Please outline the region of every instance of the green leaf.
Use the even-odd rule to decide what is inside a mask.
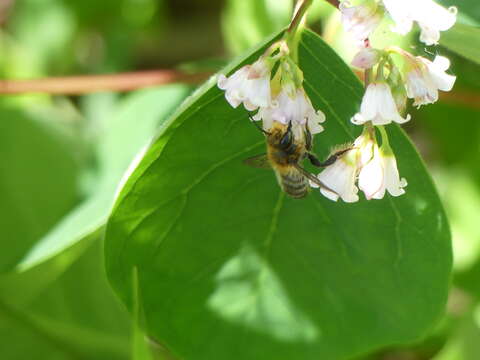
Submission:
[[[37,357],[45,359],[129,359],[130,329],[128,315],[111,291],[102,267],[103,242],[97,237],[69,269],[35,295],[26,299],[24,293],[36,287],[37,277],[31,277],[28,273],[16,274],[17,282],[15,287],[2,286],[0,294],[0,348],[5,359],[27,359],[32,357],[33,348]],[[45,266],[33,268],[33,272]],[[44,273],[50,270],[44,268]]]
[[[443,312],[451,268],[451,245],[447,220],[430,178],[411,143],[397,126],[389,126],[392,145],[396,153],[401,173],[409,180],[407,194],[401,197],[350,204],[330,202],[315,191],[303,200],[289,199],[281,192],[272,172],[243,166],[242,159],[265,151],[263,137],[249,121],[245,109],[232,109],[212,80],[185,104],[168,122],[124,187],[107,225],[105,249],[107,276],[118,294],[132,312],[132,268],[137,267],[139,287],[149,335],[181,359],[195,360],[228,359],[296,359],[300,360],[345,359],[391,344],[411,342],[427,334]],[[325,157],[330,146],[352,140],[362,130],[348,121],[358,108],[363,91],[361,85],[341,59],[316,35],[306,31],[300,43],[300,61],[305,77],[305,87],[315,107],[327,113],[326,131],[317,136],[315,151]],[[238,65],[250,63],[262,52],[261,48]]]
[[[0,151],[2,158],[0,165],[0,225],[2,242],[0,244],[0,272],[10,270],[27,252],[32,245],[50,229],[76,202],[77,191],[75,178],[78,171],[72,148],[66,144],[65,138],[52,126],[48,127],[41,123],[38,115],[34,115],[12,108],[7,108],[2,105],[0,109]]]
[[[468,25],[458,23],[451,29],[443,33],[440,40],[440,44],[462,56],[480,65],[480,28]]]
[[[90,198],[76,208],[33,247],[18,266],[19,270],[24,271],[56,255],[97,231],[103,226],[106,221],[114,199],[116,189],[124,173],[136,155],[150,140],[155,130],[188,93],[188,87],[181,85],[173,85],[154,89],[144,90],[133,94],[123,101],[118,109],[111,117],[111,131],[101,140],[98,151],[98,159],[101,170],[100,178],[95,185],[95,191]]]

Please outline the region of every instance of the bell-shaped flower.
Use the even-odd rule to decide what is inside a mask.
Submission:
[[[359,188],[363,191],[367,199],[370,200],[373,196],[379,192],[382,187],[384,183],[384,172],[383,165],[378,146],[376,143],[373,150],[373,157],[361,169],[359,174],[358,183]]]
[[[405,178],[400,178],[395,157],[392,153],[382,153],[382,147],[380,150],[382,158],[384,171],[384,181],[382,186],[379,191],[375,194],[373,196],[374,199],[380,199],[384,197],[385,189],[393,196],[399,196],[405,193],[405,191],[403,188],[407,186],[407,182]]]
[[[335,194],[324,188],[319,188],[322,194],[331,200],[337,201],[339,197],[346,202],[356,202],[359,198],[357,194],[358,190],[357,186],[355,185],[357,173],[356,151],[348,151],[348,152],[335,161],[333,164],[327,167],[317,176],[320,181],[335,192]]]
[[[433,62],[423,57],[416,57],[414,63],[410,59],[410,66],[405,75],[407,95],[410,98],[414,99],[414,107],[436,102],[438,99],[438,90],[446,91],[450,91],[455,83],[456,77],[448,74],[446,72],[450,65],[449,60],[445,57],[437,55]]]
[[[280,92],[274,99],[270,107],[260,108],[257,114],[252,118],[255,120],[263,119],[263,128],[268,131],[271,127],[274,121],[286,124],[290,122],[300,124],[304,129],[307,124],[310,132],[314,134],[321,132],[324,128],[319,124],[325,121],[325,116],[322,111],[314,109],[310,100],[306,94],[303,88],[295,89],[294,84],[288,84],[283,86]]]
[[[399,196],[405,193],[404,187],[408,184],[404,178],[400,179],[398,170],[396,160],[389,146],[380,148],[375,143],[373,152],[373,156],[369,162],[360,170],[358,182],[358,186],[364,193],[367,199],[381,199],[384,197],[386,190],[393,196]]]
[[[357,41],[363,41],[369,37],[370,33],[374,31],[379,24],[382,18],[382,14],[379,10],[377,3],[371,0],[368,0],[358,6],[353,6],[347,1],[340,2],[339,8],[343,25],[346,31],[351,33]]]
[[[405,119],[400,115],[396,103],[389,86],[385,81],[378,81],[369,84],[363,97],[360,109],[360,112],[354,115],[351,120],[353,123],[359,125],[372,120],[373,125],[386,125],[393,121],[399,123],[399,124],[404,123],[410,120],[410,115],[407,115]]]
[[[355,140],[350,150],[343,154],[332,164],[328,166],[317,176],[319,180],[329,188],[336,192],[334,193],[324,188],[319,188],[322,194],[331,200],[336,201],[340,198],[346,202],[355,202],[359,200],[357,186],[355,185],[359,169],[369,162],[372,157],[373,151],[373,147],[376,143],[369,133],[364,133]],[[311,182],[311,187],[319,187]]]
[[[365,47],[358,52],[354,57],[351,63],[355,67],[363,69],[369,69],[379,62],[382,53],[378,50],[370,47]]]
[[[270,80],[271,68],[266,60],[261,56],[256,62],[250,65],[246,65],[239,69],[228,77],[222,74],[218,76],[217,84],[220,89],[225,90],[225,95],[226,99],[232,107],[237,108],[242,102],[247,110],[253,111],[260,107],[261,108],[267,107],[271,105],[271,97]]]
[[[414,21],[417,22],[421,29],[420,40],[427,45],[433,45],[438,43],[440,36],[440,31],[445,31],[452,27],[456,21],[457,8],[453,7],[446,9],[432,0],[382,0],[386,9],[395,23],[395,27],[391,30],[404,35],[411,30]]]

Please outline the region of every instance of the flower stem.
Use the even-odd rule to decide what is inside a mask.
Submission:
[[[285,39],[288,45],[292,59],[298,64],[298,44],[300,40],[301,30],[305,21],[306,13],[308,9],[312,4],[313,0],[298,0],[296,6],[296,10],[293,17],[291,22],[285,34]]]
[[[378,129],[380,133],[382,140],[381,149],[382,153],[388,156],[389,155],[393,155],[393,151],[390,146],[389,141],[388,135],[384,127],[385,126],[377,126]]]
[[[311,5],[313,1],[314,0],[299,0],[297,3],[295,12],[291,22],[286,32],[289,34],[295,34],[300,26],[305,15],[308,9]]]

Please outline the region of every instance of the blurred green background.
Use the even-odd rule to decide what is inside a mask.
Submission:
[[[80,96],[52,96],[45,94],[0,97],[0,229],[0,355],[2,359],[169,359],[156,345],[145,343],[141,332],[114,296],[104,276],[102,229],[123,174],[137,153],[149,142],[159,124],[185,99],[195,86],[181,83],[123,93],[104,92]],[[111,73],[152,69],[172,69],[189,73],[218,71],[229,60],[287,24],[293,7],[292,0],[96,0],[1,0],[0,5],[0,71],[3,79],[24,79],[40,77]],[[391,360],[467,360],[480,359],[480,225],[480,73],[478,65],[443,48],[423,48],[410,38],[401,41],[418,54],[441,53],[452,60],[452,71],[458,77],[454,92],[444,95],[437,104],[412,110],[414,118],[405,128],[423,156],[437,185],[450,219],[454,242],[455,264],[450,303],[445,318],[432,335],[419,344],[384,350],[367,358]],[[310,14],[310,26],[323,35],[348,62],[353,52],[351,43],[339,27],[338,16],[331,7],[317,0]],[[461,13],[460,21],[479,26],[480,8],[477,0],[442,2],[457,5]],[[147,353],[146,346],[154,349],[154,355]]]

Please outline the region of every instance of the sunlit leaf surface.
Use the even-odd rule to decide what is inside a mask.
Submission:
[[[242,159],[265,151],[263,137],[249,122],[244,108],[232,109],[212,81],[193,97],[169,120],[122,191],[107,226],[105,251],[108,277],[119,296],[132,311],[132,268],[138,268],[138,289],[145,315],[147,333],[181,359],[196,360],[229,359],[327,360],[344,359],[390,344],[414,341],[428,332],[443,312],[451,265],[451,251],[448,225],[438,197],[418,155],[402,131],[396,125],[388,127],[402,176],[409,180],[407,194],[402,197],[348,204],[331,202],[315,191],[303,200],[291,200],[281,192],[271,171],[244,167]],[[315,107],[323,110],[327,115],[326,131],[316,137],[316,152],[324,157],[331,145],[353,140],[361,130],[349,122],[361,99],[362,86],[348,68],[320,38],[307,31],[300,44],[300,60],[305,76],[305,87]],[[241,63],[252,62],[258,52]]]

